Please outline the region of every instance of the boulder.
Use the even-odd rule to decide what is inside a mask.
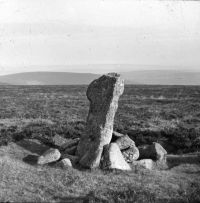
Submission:
[[[140,156],[139,155],[139,159],[152,159],[156,161],[159,160],[165,160],[165,159],[167,152],[159,143],[154,142],[152,145],[146,145],[140,146],[138,147]]]
[[[134,164],[137,168],[139,166],[140,167],[151,170],[154,169],[155,165],[154,161],[151,159],[141,159],[143,160],[135,161],[133,162],[133,166]]]
[[[73,163],[71,164],[76,164],[77,163],[79,159],[78,160],[78,156],[68,155],[70,154],[65,153],[61,155],[62,160],[63,159],[67,158],[71,160],[70,161]]]
[[[135,145],[135,142],[131,139],[130,139],[128,135],[124,135],[124,136],[118,138],[115,142],[119,147],[121,151],[122,150],[132,147],[136,146]]]
[[[139,151],[137,147],[135,146],[133,146],[127,149],[123,150],[122,149],[122,154],[124,158],[126,161],[126,162],[131,163],[134,161],[136,161],[139,157]]]
[[[62,168],[65,168],[72,167],[72,164],[70,159],[66,158],[64,159],[63,159],[56,164],[58,166]]]
[[[131,168],[127,162],[125,161],[123,156],[118,145],[115,143],[111,143],[111,144],[104,146],[103,158],[102,159],[101,165],[102,169],[114,169],[127,170],[131,170]]]
[[[67,148],[71,148],[72,147],[77,146],[80,140],[80,138],[77,138],[73,139],[69,139],[66,143],[61,146],[61,149],[66,150]]]
[[[124,90],[124,82],[117,73],[111,73],[101,76],[100,78],[95,80],[88,86],[87,93],[87,97],[90,102],[90,107],[87,119],[85,131],[81,138],[77,148],[77,152],[76,153],[79,157],[81,165],[88,168],[92,168],[99,167],[99,165],[104,146],[110,143],[112,137],[113,129],[113,125],[114,117],[118,107],[118,101],[120,96]]]
[[[49,163],[54,162],[60,159],[61,155],[58,149],[51,148],[47,150],[43,155],[39,156],[37,163],[40,165],[48,164]]]

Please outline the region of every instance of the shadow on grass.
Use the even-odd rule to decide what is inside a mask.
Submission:
[[[32,165],[36,165],[37,164],[38,156],[34,155],[29,155],[25,157],[24,156],[23,161],[26,163]]]
[[[94,202],[93,198],[92,200],[87,194],[86,196],[76,197],[55,197],[55,200],[58,200],[59,203],[76,203],[74,202],[79,203],[85,203]],[[97,201],[100,202],[104,202],[106,201],[100,200]]]
[[[22,140],[16,143],[16,144],[31,152],[31,153],[35,153],[39,155],[42,155],[45,151],[49,149],[49,147],[44,145],[40,143],[39,142],[39,141],[26,140]]]

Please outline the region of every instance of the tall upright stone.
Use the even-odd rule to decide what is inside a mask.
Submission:
[[[90,107],[87,119],[86,128],[84,133],[82,136],[77,148],[77,152],[76,153],[79,157],[79,162],[82,166],[90,168],[94,168],[99,166],[100,161],[103,149],[104,146],[110,143],[112,137],[114,117],[118,107],[118,101],[124,90],[124,80],[121,79],[119,74],[115,73],[111,73],[101,76],[100,78],[93,81],[89,86],[87,90],[87,97],[90,102]]]

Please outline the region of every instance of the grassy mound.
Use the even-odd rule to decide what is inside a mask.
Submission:
[[[168,202],[189,202],[200,201],[200,166],[195,164],[191,165],[184,164],[173,168],[167,171],[134,170],[132,172],[112,171],[102,171],[98,170],[90,171],[89,170],[83,171],[71,168],[65,169],[57,168],[54,166],[38,166],[33,164],[27,163],[25,158],[30,155],[34,156],[38,156],[45,150],[45,146],[34,140],[31,140],[29,144],[36,144],[33,148],[28,147],[28,142],[11,143],[0,148],[0,201],[3,202],[73,202]]]

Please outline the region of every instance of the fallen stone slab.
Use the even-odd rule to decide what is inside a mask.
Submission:
[[[60,159],[61,155],[61,154],[58,149],[50,148],[50,149],[46,151],[43,155],[39,156],[38,159],[37,163],[40,165],[42,165],[54,162]]]
[[[76,138],[74,139],[70,139],[64,144],[60,147],[62,150],[67,150],[65,149],[70,148],[76,146],[77,146],[80,140],[80,138]]]
[[[136,146],[135,145],[135,143],[131,138],[130,139],[128,135],[124,135],[124,136],[118,138],[115,142],[115,143],[119,146],[120,150],[123,150],[128,148]]]

